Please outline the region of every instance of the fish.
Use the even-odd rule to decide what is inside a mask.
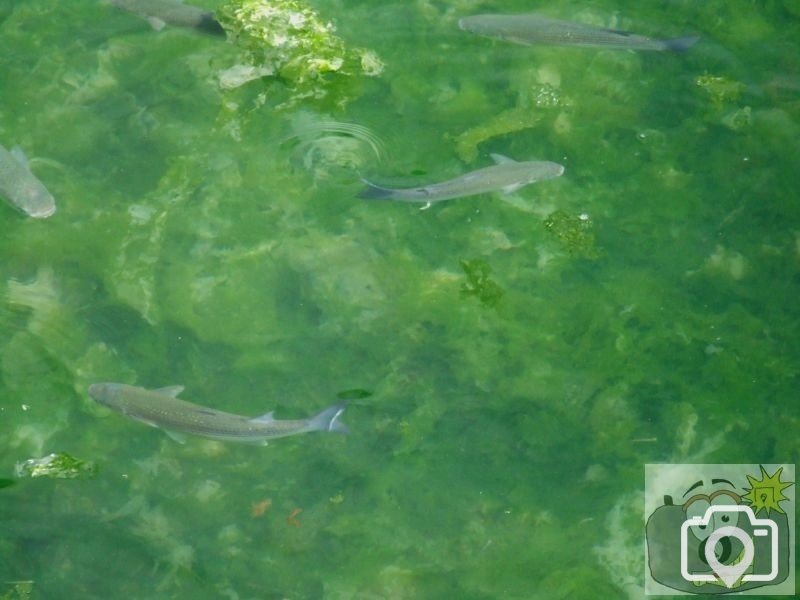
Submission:
[[[195,404],[178,398],[184,387],[179,385],[150,390],[132,385],[117,383],[93,383],[88,388],[88,395],[97,402],[126,416],[154,427],[160,428],[182,444],[185,440],[184,433],[224,441],[251,443],[265,445],[272,439],[316,431],[348,433],[348,429],[340,420],[347,402],[335,404],[306,419],[292,420],[276,420],[272,411],[261,416],[252,418],[225,412]]]
[[[580,23],[552,19],[535,13],[513,15],[485,14],[463,17],[458,21],[460,29],[473,33],[526,45],[549,45],[656,51],[663,51],[667,50],[679,52],[685,51],[699,40],[699,36],[690,36],[668,39],[653,39],[630,32],[596,27]]]
[[[226,35],[225,31],[220,23],[215,19],[213,12],[185,3],[181,0],[110,0],[111,4],[121,9],[138,15],[147,21],[154,30],[161,31],[167,24],[196,30],[213,35],[222,36]]]
[[[27,159],[21,149],[15,147],[10,152],[0,145],[0,196],[4,197],[15,207],[30,217],[39,218],[46,218],[52,216],[56,210],[56,206],[54,198],[44,185],[30,170]]]
[[[421,187],[402,189],[393,189],[379,186],[364,180],[367,188],[358,194],[358,198],[378,200],[395,200],[409,202],[432,203],[450,199],[470,196],[489,192],[500,191],[510,193],[532,183],[561,176],[565,168],[557,163],[546,161],[517,161],[499,154],[490,154],[496,164],[460,176],[454,179]]]

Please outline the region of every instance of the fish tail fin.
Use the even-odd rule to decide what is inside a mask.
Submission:
[[[681,52],[685,51],[696,43],[701,38],[698,36],[687,36],[685,37],[676,38],[664,40],[664,43],[669,50],[676,52]]]
[[[226,31],[219,22],[215,19],[214,15],[209,13],[202,16],[196,28],[201,31],[208,34],[225,37],[226,35]]]
[[[395,192],[394,190],[378,186],[362,178],[362,181],[367,187],[357,195],[358,198],[376,200],[387,200],[392,198]]]
[[[348,402],[343,402],[331,406],[323,410],[309,419],[308,431],[319,431],[334,432],[346,434],[349,433],[349,429],[339,419]]]

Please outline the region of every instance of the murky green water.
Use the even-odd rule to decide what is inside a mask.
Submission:
[[[643,579],[641,492],[647,462],[772,463],[799,459],[800,206],[796,189],[800,133],[800,15],[792,2],[531,2],[321,0],[312,4],[349,46],[372,49],[386,65],[379,77],[330,75],[325,99],[287,102],[286,84],[268,79],[221,91],[216,74],[236,63],[235,45],[175,28],[156,33],[136,16],[90,1],[25,0],[0,5],[0,144],[21,146],[59,204],[56,216],[34,221],[0,204],[0,478],[13,479],[15,463],[60,451],[97,464],[96,477],[20,479],[0,490],[0,597],[24,597],[12,582],[29,582],[33,598],[464,598],[634,598]],[[85,389],[95,381],[119,381],[151,388],[183,383],[186,399],[234,413],[305,417],[357,389],[344,417],[351,436],[307,435],[253,448],[198,439],[183,445],[91,402]],[[698,33],[704,40],[684,55],[527,47],[471,36],[456,27],[462,14],[527,10],[664,37]],[[420,211],[417,205],[357,200],[361,176],[406,186],[443,180],[490,163],[490,153],[563,163],[565,176],[514,193],[459,199]],[[368,127],[387,147],[384,158],[348,135],[311,133],[315,123],[335,120]]]

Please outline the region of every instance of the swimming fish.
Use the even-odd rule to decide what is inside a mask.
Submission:
[[[252,443],[265,445],[271,439],[315,431],[348,433],[348,429],[339,419],[347,403],[334,404],[308,419],[292,420],[275,420],[272,411],[259,417],[250,418],[205,407],[176,398],[184,390],[183,386],[172,386],[154,390],[118,383],[97,383],[89,386],[88,393],[97,402],[143,423],[163,429],[176,440],[183,442],[182,434],[190,434],[219,440]]]
[[[394,189],[381,187],[364,180],[368,187],[357,196],[365,199],[392,200],[411,202],[431,203],[450,199],[497,191],[508,193],[535,182],[558,177],[564,172],[564,166],[553,162],[543,161],[519,162],[499,154],[490,154],[496,164],[460,176],[451,180],[422,187],[403,189]]]
[[[662,51],[684,51],[698,41],[699,37],[691,36],[669,39],[654,39],[624,31],[596,27],[579,23],[557,20],[533,13],[510,15],[487,14],[464,17],[459,20],[459,27],[463,30],[485,36],[498,38],[525,45],[533,45],[537,44],[619,49]]]
[[[45,218],[54,214],[56,207],[54,198],[41,182],[32,173],[29,168],[24,153],[17,147],[13,148],[10,152],[0,145],[0,196],[4,197],[14,206],[29,216],[36,218]]]
[[[138,15],[146,20],[154,30],[160,31],[167,25],[174,25],[193,29],[214,35],[225,36],[225,32],[221,25],[214,17],[214,13],[189,4],[184,4],[182,0],[110,0],[113,5],[121,9]]]

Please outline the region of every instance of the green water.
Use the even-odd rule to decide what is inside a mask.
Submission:
[[[96,464],[97,474],[73,479],[23,478],[0,490],[0,598],[61,598],[532,599],[639,597],[643,579],[641,495],[646,462],[763,463],[798,462],[800,368],[800,206],[796,189],[800,136],[800,11],[788,2],[532,2],[318,0],[312,4],[349,46],[372,49],[386,65],[380,76],[329,75],[324,99],[290,101],[286,83],[268,79],[221,91],[216,74],[237,61],[234,44],[174,28],[157,33],[134,15],[85,0],[0,2],[0,144],[21,146],[59,205],[53,218],[35,221],[0,204],[0,480],[13,479],[15,463],[61,451]],[[119,381],[153,388],[182,383],[186,400],[240,414],[298,418],[313,414],[343,395],[354,396],[343,416],[353,434],[297,436],[261,448],[194,439],[183,445],[91,402],[85,388],[97,381]],[[664,38],[698,32],[704,40],[683,55],[519,46],[473,36],[456,27],[462,14],[534,11]],[[564,177],[524,188],[508,197],[492,194],[450,201],[420,212],[416,205],[358,200],[359,174],[401,187],[441,181],[490,164],[491,153],[564,163]],[[383,159],[345,135],[296,135],[308,124],[334,120],[367,126],[387,147]]]

